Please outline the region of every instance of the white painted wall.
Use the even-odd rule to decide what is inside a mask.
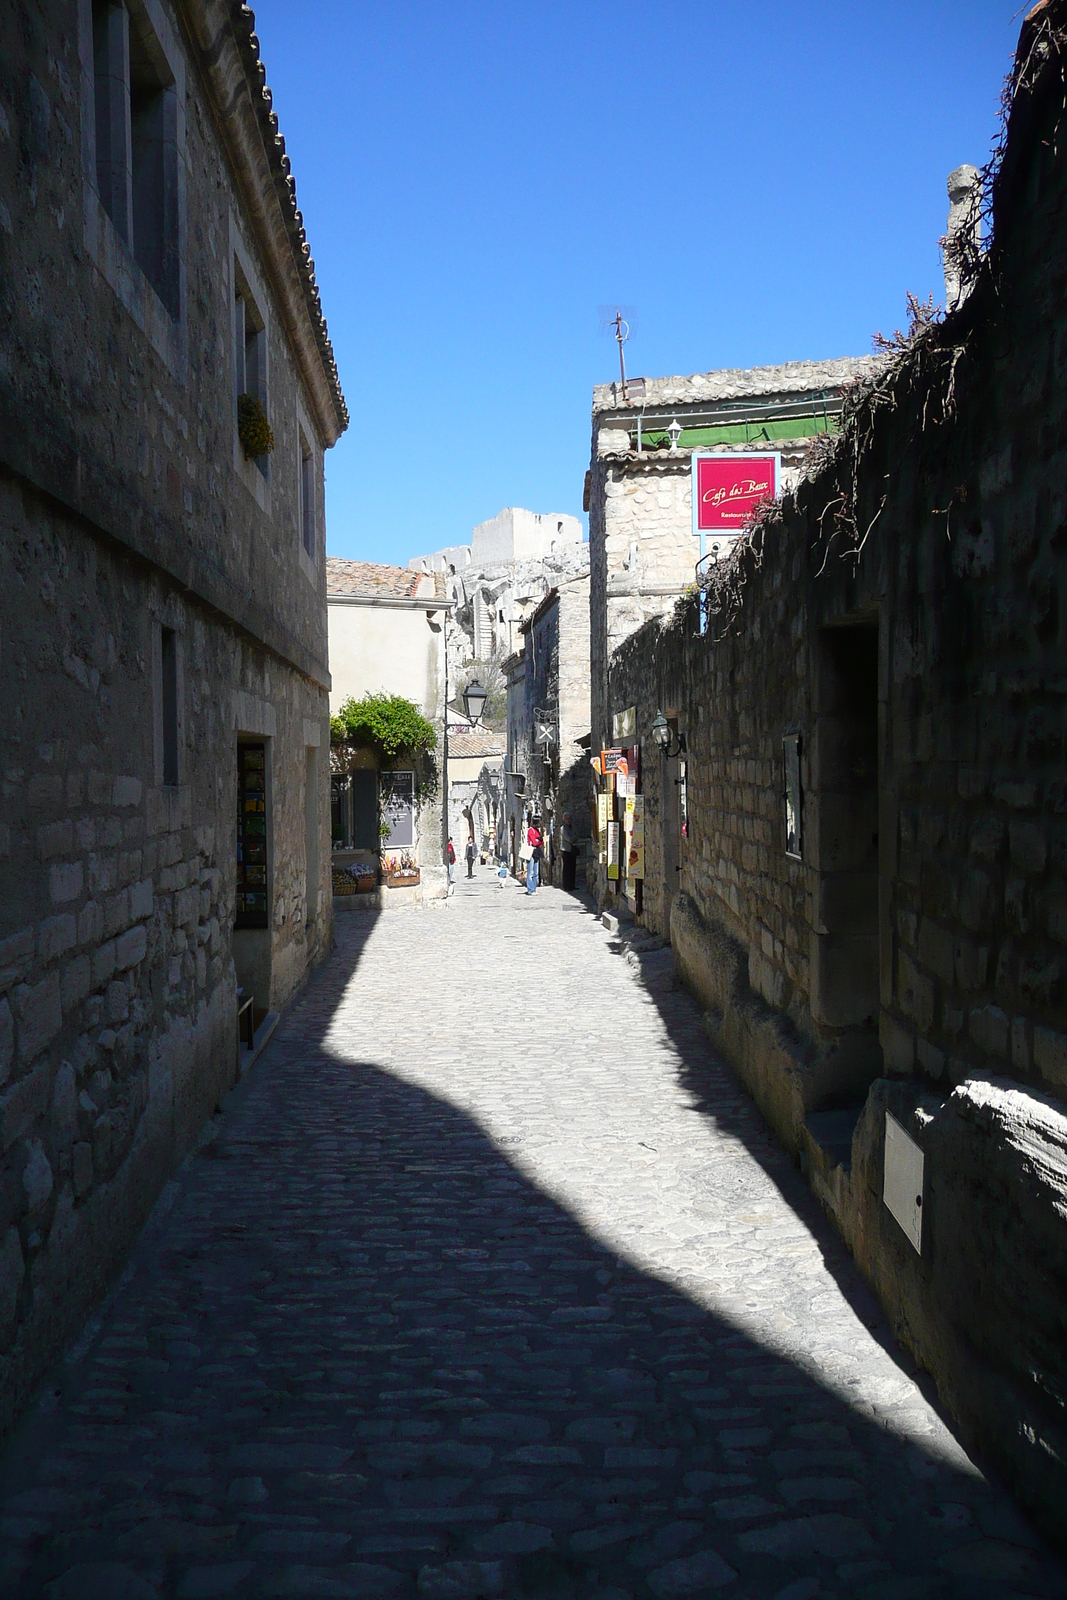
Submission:
[[[330,711],[333,716],[347,697],[382,692],[401,695],[413,702],[430,721],[439,722],[443,714],[443,673],[442,634],[443,610],[430,611],[421,607],[362,604],[355,605],[328,598],[328,631],[331,678]]]

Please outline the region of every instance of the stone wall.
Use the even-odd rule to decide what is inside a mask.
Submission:
[[[7,30],[0,77],[0,590],[3,616],[0,841],[0,1423],[4,1426],[121,1262],[168,1174],[187,1151],[237,1072],[236,984],[254,989],[257,1014],[283,1006],[331,941],[323,452],[347,421],[326,338],[246,13],[213,0],[182,7],[132,4],[127,12],[147,60],[167,61],[160,202],[166,272],[157,276],[135,227],[133,249],[101,199],[94,107],[92,9],[84,0],[45,0]],[[265,743],[268,927],[235,932],[237,748],[241,737]],[[260,464],[246,460],[236,434],[235,322],[236,292],[243,292],[275,448]]]
[[[1002,1471],[1060,1541],[1067,1455],[1061,1400],[1067,1381],[1062,1329],[1067,1316],[1067,822],[1063,547],[1067,537],[1067,317],[1064,313],[1067,165],[1051,134],[1063,107],[1055,29],[1064,26],[1062,3],[1026,27],[1048,29],[1053,66],[1017,92],[996,197],[991,260],[964,308],[915,342],[854,410],[839,454],[761,524],[714,595],[704,634],[695,602],[635,634],[611,659],[604,714],[636,704],[646,806],[645,920],[671,936],[679,969],[707,1007],[707,1024],[836,1219],[906,1342],[932,1374],[970,1444]],[[921,1255],[916,1252],[881,1200],[886,1109],[925,1152]],[[686,736],[687,836],[671,817],[674,769],[653,748],[647,732],[660,705]],[[799,739],[800,848],[787,851],[785,740]]]
[[[521,820],[521,837],[533,814],[542,815],[548,850],[547,875],[559,882],[561,868],[558,839],[564,813],[571,813],[576,839],[589,835],[589,797],[590,785],[587,752],[577,742],[589,733],[589,577],[584,574],[564,582],[548,596],[524,628],[525,646],[522,658],[521,713],[517,701],[518,685],[509,691],[507,768],[527,774],[524,792],[512,813]],[[535,745],[536,712],[546,713],[555,730],[556,742],[548,747]]]

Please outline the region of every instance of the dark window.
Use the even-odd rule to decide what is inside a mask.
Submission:
[[[353,803],[353,847],[377,852],[379,848],[377,774],[373,769],[356,769],[351,775]]]
[[[131,232],[130,112],[129,77],[129,33],[127,13],[122,5],[106,0],[94,0],[93,11],[94,94],[95,108],[96,180],[101,203],[121,237],[128,243]]]
[[[177,100],[172,72],[142,9],[135,5],[131,12],[110,0],[93,0],[93,19],[96,179],[101,202],[120,236],[131,248],[138,265],[172,317],[179,315],[178,242]]]
[[[310,450],[301,437],[300,504],[301,530],[303,547],[308,556],[314,559],[315,551],[313,458]]]
[[[163,764],[163,784],[169,786],[176,786],[179,782],[178,731],[177,643],[175,630],[163,628],[161,632],[161,657],[162,679],[161,685]]]
[[[235,292],[234,328],[235,418],[238,399],[246,394],[259,401],[265,414],[269,414],[265,320],[235,259],[234,266]],[[265,479],[270,478],[270,455],[252,458]]]

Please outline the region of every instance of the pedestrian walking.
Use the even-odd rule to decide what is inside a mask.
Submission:
[[[452,837],[449,835],[447,846],[447,861],[448,893],[454,893],[456,855]]]
[[[543,837],[540,826],[540,818],[534,816],[527,831],[527,844],[530,852],[527,862],[527,894],[532,895],[538,886],[540,861],[543,853]]]
[[[577,855],[572,827],[572,818],[570,813],[564,813],[560,839],[562,862],[562,886],[565,890],[574,891],[576,884],[576,863]]]
[[[473,835],[468,839],[465,854],[467,865],[467,876],[469,880],[473,877],[473,866],[476,856],[476,847]]]

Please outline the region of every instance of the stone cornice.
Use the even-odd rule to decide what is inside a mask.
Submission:
[[[251,8],[232,0],[178,0],[179,8],[216,115],[220,136],[227,150],[244,203],[245,216],[252,229],[275,294],[281,318],[324,444],[331,447],[348,425],[349,418],[315,280],[314,264],[296,199],[295,182],[267,85]]]

